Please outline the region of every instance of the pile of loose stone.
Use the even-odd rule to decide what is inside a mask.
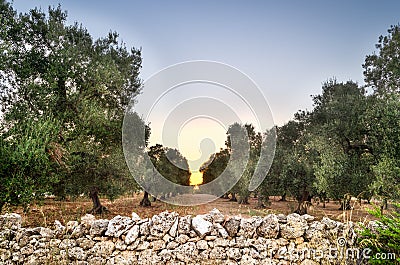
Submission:
[[[286,216],[282,214],[271,214],[264,217],[243,218],[236,216],[231,217],[225,216],[215,209],[207,214],[195,216],[179,216],[174,212],[163,212],[150,218],[142,219],[134,212],[131,217],[117,216],[110,220],[97,219],[92,215],[84,215],[79,222],[71,221],[64,226],[57,220],[51,228],[21,228],[21,217],[17,214],[0,215],[0,264],[321,264],[332,264],[340,259],[311,252],[313,250],[338,248],[338,238],[343,237],[344,242],[339,242],[341,248],[348,248],[354,245],[356,237],[352,222],[344,224],[324,217],[321,221],[315,221],[313,216],[307,215],[290,214]],[[306,248],[309,252],[303,253]]]

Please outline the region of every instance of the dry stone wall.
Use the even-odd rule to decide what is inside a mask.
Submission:
[[[21,228],[21,217],[17,214],[0,215],[0,264],[159,264],[309,264],[345,264],[339,253],[352,248],[357,237],[352,222],[345,224],[324,218],[320,221],[315,221],[313,216],[292,214],[286,216],[282,214],[248,218],[226,217],[215,208],[209,214],[194,216],[180,216],[174,212],[163,212],[148,219],[142,219],[134,212],[131,217],[117,216],[110,220],[97,219],[92,215],[83,216],[80,222],[71,221],[64,225],[56,220],[52,228]]]

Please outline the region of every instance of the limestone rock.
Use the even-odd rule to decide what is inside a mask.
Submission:
[[[87,250],[93,247],[95,243],[91,240],[90,240],[87,238],[80,238],[76,240],[77,245],[83,249],[83,250]]]
[[[96,243],[92,249],[90,250],[91,254],[95,254],[97,256],[105,258],[110,256],[113,252],[115,248],[115,246],[113,242],[109,241],[101,241],[97,243]]]
[[[168,233],[174,223],[176,218],[177,218],[178,214],[174,212],[170,213],[166,211],[152,217],[152,223],[150,227],[150,234],[157,237],[161,238],[167,233]]]
[[[20,228],[21,228],[22,220],[21,216],[19,214],[13,213],[8,213],[4,215],[0,215],[0,230],[7,229],[16,230]]]
[[[154,251],[150,249],[147,249],[139,254],[138,260],[138,264],[157,264],[161,263],[161,257],[160,257],[154,253]]]
[[[218,246],[225,247],[229,246],[229,242],[230,244],[229,240],[220,238],[216,238],[214,242],[214,246]]]
[[[209,255],[210,259],[226,259],[227,254],[226,253],[225,249],[222,247],[214,247],[211,251]]]
[[[327,235],[325,233],[326,225],[320,222],[316,221],[314,221],[314,222],[310,224],[305,234],[305,238],[307,239],[316,238],[323,238]]]
[[[68,223],[67,221],[66,228],[66,232],[68,233],[72,233],[75,229],[75,228],[79,226],[79,223],[76,221],[69,221]]]
[[[150,231],[151,221],[147,220],[143,222],[139,225],[140,229],[140,234],[146,236],[150,234]]]
[[[157,251],[165,248],[166,246],[165,242],[162,240],[156,240],[158,241],[154,241],[150,243],[150,245],[154,251]]]
[[[280,228],[279,224],[279,220],[277,216],[272,214],[270,214],[265,217],[264,218],[262,222],[257,231],[258,234],[266,238],[275,238],[278,236],[279,232],[279,228]]]
[[[270,239],[268,239],[261,237],[257,238],[251,245],[253,247],[259,252],[262,252],[272,248],[273,247],[272,240]]]
[[[180,246],[175,249],[174,254],[176,255],[177,259],[188,264],[188,263],[193,261],[193,258],[197,257],[198,251],[194,242],[188,242]]]
[[[257,260],[250,256],[250,255],[247,254],[242,256],[240,264],[243,265],[254,265],[259,264]]]
[[[124,257],[117,255],[119,256],[111,257],[109,258],[106,264],[107,265],[116,265],[114,264],[122,265],[126,265],[133,264],[131,263]]]
[[[134,222],[131,218],[118,215],[117,215],[108,222],[107,230],[105,233],[106,236],[116,237],[117,238],[119,237],[125,232],[132,227]]]
[[[132,213],[132,221],[137,222],[141,220],[141,219],[137,213],[133,212]]]
[[[337,226],[337,222],[327,217],[323,217],[323,219],[321,221],[322,224],[325,224],[328,229],[333,229]]]
[[[209,235],[211,236],[206,236],[203,238],[207,241],[213,241],[218,238],[216,237],[218,236],[213,236]]]
[[[311,222],[315,220],[315,217],[307,214],[305,214],[301,216],[302,218],[308,222]]]
[[[20,252],[22,252],[20,253],[27,256],[32,254],[34,250],[32,245],[28,245],[22,248],[21,248]]]
[[[209,214],[211,217],[213,222],[216,223],[223,223],[225,220],[225,216],[217,209],[216,208],[212,209],[209,213]]]
[[[208,244],[206,240],[199,240],[196,244],[197,249],[202,250],[208,249]]]
[[[103,236],[106,231],[108,226],[109,220],[105,219],[98,219],[100,220],[95,220],[92,224],[91,228],[90,229],[90,235],[93,236]]]
[[[241,221],[242,220],[238,217],[235,216],[231,218],[225,223],[225,228],[228,233],[230,237],[234,237],[238,233]]]
[[[174,240],[174,237],[173,237],[168,234],[166,234],[163,238],[164,242],[168,243]]]
[[[240,259],[242,255],[240,249],[238,248],[228,248],[226,252],[227,256],[231,259],[238,260]]]
[[[68,250],[68,256],[74,260],[85,260],[87,256],[83,249],[79,247],[74,247]]]
[[[256,217],[258,216],[247,219],[243,218],[242,218],[240,223],[240,227],[238,232],[237,235],[239,236],[243,236],[248,238],[252,238],[255,235],[257,228],[261,225],[262,221],[263,221],[261,217]]]
[[[138,237],[139,236],[140,228],[138,225],[134,225],[128,232],[125,238],[125,242],[128,246],[129,245],[135,241]]]
[[[309,259],[307,259],[303,260],[300,264],[301,265],[317,265],[320,264],[314,261]]]
[[[55,234],[58,236],[60,236],[64,234],[66,228],[57,220],[55,220],[54,223],[55,230]]]
[[[281,231],[280,231],[283,238],[292,239],[294,239],[300,237],[304,235],[305,231],[308,227],[307,222],[298,214],[294,213],[287,216],[287,223],[285,224],[281,224]]]
[[[76,246],[76,241],[72,239],[66,239],[62,240],[59,246],[60,249],[69,249]]]
[[[54,233],[52,229],[48,228],[41,227],[40,230],[40,232],[39,232],[42,237],[49,239],[53,237],[54,235]]]
[[[179,245],[180,244],[174,241],[172,241],[168,243],[166,247],[168,250],[172,250],[177,248]]]
[[[170,236],[175,237],[177,233],[178,229],[178,226],[179,218],[176,218],[174,222],[169,231],[169,235],[172,235]]]
[[[176,238],[176,242],[178,242],[180,244],[185,244],[190,238],[186,235],[182,234],[184,235],[180,235]]]
[[[160,256],[163,262],[167,262],[171,260],[172,258],[173,260],[173,255],[171,250],[169,249],[165,249],[161,250],[159,254],[158,253],[159,258]],[[172,263],[168,263],[166,264],[170,264]]]
[[[136,249],[140,251],[141,250],[145,250],[149,248],[150,244],[150,242],[146,241],[141,241],[137,247]]]
[[[86,228],[90,228],[93,223],[96,219],[97,218],[93,215],[91,214],[86,214],[85,216],[81,217],[81,224]]]
[[[190,232],[191,227],[191,223],[192,217],[189,215],[187,215],[179,218],[178,227],[178,233],[181,234],[189,234]]]
[[[286,222],[287,224],[287,216],[283,214],[279,214],[275,216],[278,218],[279,223],[285,224]]]
[[[0,216],[0,264],[75,264],[79,265],[100,264],[194,264],[198,265],[225,264],[264,264],[289,265],[293,260],[278,253],[290,253],[305,249],[326,249],[337,247],[337,239],[344,236],[348,247],[353,247],[357,240],[357,223],[348,222],[344,224],[325,217],[322,221],[316,221],[309,215],[291,214],[287,216],[270,214],[264,217],[253,217],[249,218],[233,217],[227,220],[217,209],[213,209],[210,213],[194,217],[188,216],[180,217],[175,213],[164,212],[150,219],[141,219],[133,213],[131,217],[116,216],[110,220],[97,220],[91,215],[82,216],[80,223],[73,221],[64,226],[57,220],[54,224],[54,230],[42,227],[30,228],[20,228],[20,219],[14,215]],[[293,262],[304,265],[329,264],[331,260],[319,259],[314,261],[304,257]]]
[[[213,225],[215,226],[214,227],[217,231],[219,235],[223,238],[227,238],[229,236],[226,230],[225,229],[221,224],[217,223]]]
[[[200,237],[204,237],[206,235],[211,232],[212,224],[211,222],[204,220],[201,216],[197,216],[192,219],[192,227]]]

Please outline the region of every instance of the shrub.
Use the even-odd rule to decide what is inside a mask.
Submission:
[[[400,204],[395,204],[396,210],[389,214],[383,214],[379,208],[368,211],[380,220],[375,221],[375,225],[364,226],[360,234],[359,242],[361,247],[368,248],[371,250],[369,262],[372,264],[400,264],[400,214],[398,210],[400,209]]]

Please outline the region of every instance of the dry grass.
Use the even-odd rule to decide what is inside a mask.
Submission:
[[[288,201],[284,202],[278,201],[278,197],[271,197],[271,204],[265,209],[260,210],[256,208],[257,200],[253,198],[249,199],[250,205],[240,205],[235,202],[231,202],[226,199],[219,199],[207,204],[195,206],[177,206],[158,201],[152,203],[152,207],[141,207],[139,204],[142,194],[135,194],[131,196],[126,196],[111,202],[106,199],[101,199],[103,205],[107,207],[111,212],[96,217],[110,219],[116,215],[130,216],[132,212],[136,212],[141,218],[147,218],[166,210],[169,211],[174,211],[182,215],[194,215],[207,213],[214,208],[219,209],[223,214],[231,216],[236,215],[247,217],[256,215],[260,216],[264,216],[270,213],[278,213],[289,214],[296,208],[297,204],[295,201]],[[91,209],[92,205],[91,200],[84,198],[79,198],[78,200],[72,201],[57,201],[49,199],[45,201],[40,205],[31,205],[29,213],[24,213],[22,208],[5,208],[2,212],[16,212],[22,215],[23,219],[23,226],[27,227],[44,226],[50,226],[57,220],[64,224],[72,220],[77,221]],[[315,216],[318,220],[326,216],[334,220],[345,221],[364,222],[375,218],[367,213],[366,209],[374,207],[371,205],[362,203],[361,207],[358,203],[353,202],[354,209],[351,211],[339,211],[339,202],[330,202],[326,204],[326,208],[322,208],[322,204],[318,205],[314,205],[309,209],[308,213]]]

